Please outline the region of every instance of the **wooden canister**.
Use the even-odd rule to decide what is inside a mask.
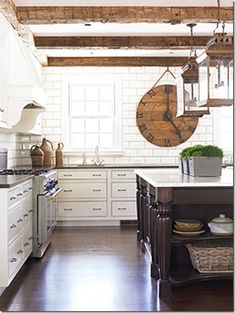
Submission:
[[[32,163],[32,168],[42,168],[43,166],[44,157],[44,153],[42,149],[37,145],[33,145],[30,150],[31,157]]]
[[[64,146],[65,145],[61,142],[62,143],[58,143],[58,145],[55,156],[56,160],[56,167],[62,167],[63,165],[63,152],[62,150]]]
[[[53,146],[51,142],[51,141],[47,140],[49,139],[43,138],[42,143],[42,145],[40,147],[44,153],[44,156],[43,167],[50,168],[52,165],[53,150]]]

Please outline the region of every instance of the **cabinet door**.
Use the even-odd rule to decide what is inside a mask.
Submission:
[[[60,194],[59,198],[62,199],[66,199],[79,198],[77,199],[84,198],[89,198],[87,199],[94,198],[92,199],[106,198],[106,183],[104,182],[95,182],[91,181],[87,182],[88,181],[80,182],[81,181],[74,182],[76,181],[70,182],[62,182],[61,180],[60,185],[63,189],[63,190]]]
[[[112,183],[112,197],[115,198],[135,198],[136,189],[136,185],[135,182],[122,182],[118,183],[114,182],[116,183]]]
[[[105,202],[97,201],[93,202],[89,201],[90,202],[59,202],[59,216],[62,217],[90,217],[107,216],[107,203]]]
[[[112,216],[121,216],[119,217],[126,216],[136,218],[136,202],[134,201],[112,201]]]

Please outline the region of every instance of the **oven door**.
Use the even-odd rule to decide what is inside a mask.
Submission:
[[[58,199],[58,195],[62,190],[62,188],[58,188],[55,192],[51,193],[49,192],[45,194],[42,194],[38,195],[38,207],[37,214],[38,212],[37,221],[37,232],[38,244],[39,246],[47,242],[56,224],[57,218]]]

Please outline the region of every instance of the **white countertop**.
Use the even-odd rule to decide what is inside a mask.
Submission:
[[[135,173],[142,178],[147,182],[154,187],[220,187],[233,186],[233,168],[226,168],[222,169],[222,173],[221,177],[195,177],[187,175],[181,174],[178,169],[147,169],[135,170]]]

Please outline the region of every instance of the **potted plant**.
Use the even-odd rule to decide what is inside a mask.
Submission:
[[[210,145],[202,146],[198,145],[191,148],[188,154],[189,175],[194,176],[221,176],[222,165],[223,151],[223,150],[218,147],[214,145]]]
[[[189,175],[189,157],[190,157],[192,152],[199,151],[197,150],[201,149],[202,145],[196,145],[192,147],[188,147],[182,150],[180,154],[180,164],[182,171],[182,173]]]

